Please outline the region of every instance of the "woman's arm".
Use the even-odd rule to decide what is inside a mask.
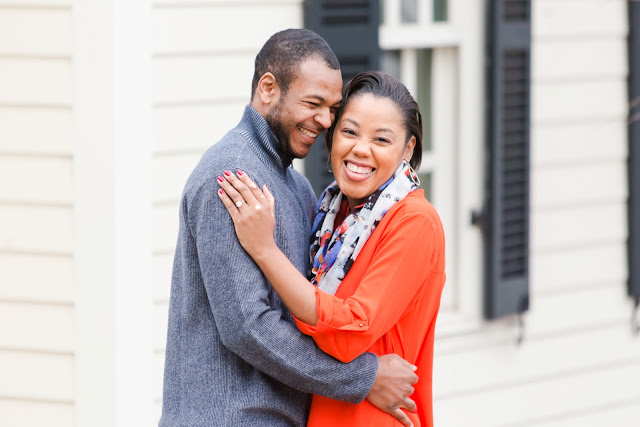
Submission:
[[[444,275],[440,268],[444,266],[435,261],[442,248],[442,236],[429,217],[423,213],[390,212],[386,215],[394,215],[382,228],[369,248],[373,253],[363,250],[360,255],[368,260],[365,264],[354,264],[341,286],[357,287],[351,296],[342,299],[317,289],[317,310],[318,322],[314,325],[306,324],[298,319],[297,324],[302,332],[313,337],[317,345],[325,352],[344,362],[348,362],[369,349],[381,337],[395,326],[418,302],[421,316],[428,322],[438,310]],[[346,282],[353,273],[359,278],[357,283]]]
[[[239,178],[224,174],[229,182],[219,181],[221,186],[229,194],[219,193],[231,215],[241,244],[257,263],[296,319],[298,326],[303,333],[312,336],[322,350],[344,362],[348,362],[364,352],[376,341],[394,326],[412,305],[418,292],[433,269],[432,261],[437,248],[443,251],[444,239],[439,221],[424,212],[410,212],[394,216],[377,243],[372,258],[353,295],[344,299],[325,293],[309,283],[290,263],[273,242],[273,198],[266,188],[264,194],[257,187],[245,174],[239,174]],[[428,312],[437,312],[442,284],[434,284],[425,295]],[[248,200],[238,208],[233,203],[243,200]]]
[[[218,177],[218,182],[222,189],[217,193],[232,217],[238,238],[242,246],[257,264],[294,317],[310,325],[317,324],[315,287],[301,274],[276,245],[273,236],[275,221],[274,207],[275,203],[273,196],[265,185],[262,192],[253,181],[242,171],[238,171],[238,177],[226,170],[223,176]]]

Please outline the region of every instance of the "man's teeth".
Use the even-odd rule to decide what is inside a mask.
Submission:
[[[299,127],[297,128],[301,131],[300,132],[307,136],[314,138],[316,138],[318,134],[316,133],[314,133],[306,129]]]
[[[349,162],[347,162],[346,165],[347,169],[348,169],[353,172],[361,174],[368,174],[372,172],[373,168],[369,167],[359,166]]]

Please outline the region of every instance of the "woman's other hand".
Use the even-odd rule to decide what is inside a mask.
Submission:
[[[217,180],[221,188],[217,193],[229,212],[233,220],[237,236],[244,249],[255,259],[262,256],[268,256],[269,252],[273,250],[276,245],[273,236],[275,225],[274,198],[265,184],[261,190],[244,172],[239,170],[237,176],[229,171],[224,171],[224,176],[218,176]]]

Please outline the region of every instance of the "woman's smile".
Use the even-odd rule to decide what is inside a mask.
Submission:
[[[365,180],[370,177],[375,170],[375,168],[357,163],[352,161],[345,161],[343,164],[346,169],[345,173],[349,176],[350,179],[358,181],[361,180]]]

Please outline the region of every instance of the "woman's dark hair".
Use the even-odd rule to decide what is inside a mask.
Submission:
[[[377,71],[367,71],[357,75],[344,86],[342,93],[343,98],[341,106],[336,113],[336,118],[327,132],[326,143],[327,148],[331,153],[332,141],[335,128],[342,114],[352,99],[365,94],[370,94],[376,97],[389,99],[395,103],[401,112],[407,136],[406,143],[410,140],[411,136],[415,136],[416,142],[410,164],[415,170],[420,166],[422,154],[422,117],[417,103],[408,90],[400,81],[384,73]]]
[[[262,47],[255,59],[251,91],[251,99],[253,99],[259,80],[265,73],[270,72],[274,75],[283,93],[286,93],[291,82],[297,78],[301,63],[313,57],[323,60],[330,69],[340,70],[338,59],[325,40],[315,32],[305,29],[288,29],[273,34]]]

